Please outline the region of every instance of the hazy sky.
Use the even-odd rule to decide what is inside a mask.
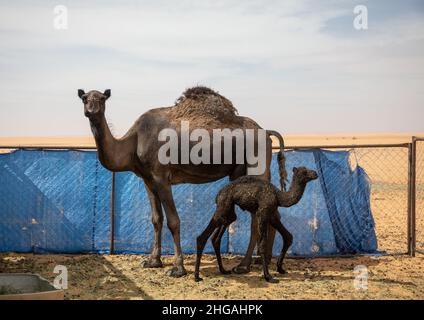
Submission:
[[[83,106],[77,95],[77,88],[104,90],[109,87],[112,91],[106,113],[116,135],[124,134],[140,114],[153,107],[171,105],[185,88],[197,84],[209,85],[231,100],[242,115],[250,116],[265,128],[278,130],[284,133],[308,133],[424,131],[424,0],[391,1],[387,0],[334,1],[270,1],[263,0],[205,1],[58,1],[0,1],[0,136],[91,135],[87,119],[83,116]],[[354,7],[361,4],[368,7],[368,30],[357,30],[353,27]],[[58,30],[53,27],[55,15],[53,10],[56,5],[65,5],[68,10],[68,30]]]

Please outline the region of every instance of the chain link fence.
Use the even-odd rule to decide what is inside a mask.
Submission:
[[[365,204],[345,221],[340,227],[343,234],[352,234],[344,240],[357,239],[363,235],[365,241],[370,241],[370,237],[364,236],[371,234],[366,229],[374,223],[376,236],[378,244],[378,250],[390,254],[413,254],[415,250],[415,236],[417,251],[422,252],[424,248],[424,138],[413,138],[412,143],[385,145],[337,146],[289,147],[285,149],[310,149],[343,150],[348,153],[350,170],[353,175],[352,179],[340,179],[340,175],[345,174],[344,168],[339,168],[337,164],[329,163],[325,166],[333,179],[328,181],[337,181],[338,185],[333,187],[338,192],[343,192],[343,198],[347,199],[356,204]],[[95,237],[93,243],[98,243],[100,251],[114,251],[114,223],[102,224],[103,229],[90,232],[88,236]],[[106,198],[97,203],[99,199],[91,200],[96,202],[95,210],[99,209],[98,205],[102,206],[101,213],[95,217],[114,221],[114,205],[110,206],[110,198]],[[339,211],[343,209],[338,199],[327,199],[327,206]],[[106,195],[111,195],[113,176],[105,176],[107,188]],[[358,237],[357,226],[362,224],[364,231]],[[57,147],[57,149],[80,149],[75,147]],[[356,229],[349,230],[355,223]],[[367,180],[368,184],[364,185],[363,181]],[[368,214],[370,208],[372,215]],[[331,162],[331,156],[327,160]],[[370,222],[368,217],[374,220]],[[362,179],[364,175],[366,179]]]
[[[344,223],[339,223],[343,233],[356,232],[358,224],[363,230],[359,237],[363,237],[363,240],[356,235],[357,241],[371,241],[371,230],[367,230],[374,224],[378,245],[378,250],[383,253],[392,254],[403,254],[408,252],[408,238],[410,233],[408,229],[409,195],[409,162],[410,144],[394,144],[390,145],[336,146],[315,146],[310,148],[315,148],[336,151],[344,150],[349,153],[349,159],[350,169],[354,178],[345,182],[339,176],[347,171],[343,170],[336,165],[326,164],[331,176],[330,184],[334,183],[333,188],[338,188],[339,192],[343,192],[343,198],[348,199],[358,207],[360,211],[348,217]],[[327,199],[327,206],[336,208],[339,212],[345,210],[337,199]],[[304,149],[310,147],[292,147],[286,149]],[[364,243],[362,247],[371,247],[371,243]],[[368,185],[362,184],[361,179],[367,181]],[[353,225],[356,229],[349,230]],[[371,215],[367,212],[371,208]],[[373,221],[368,221],[370,216]]]
[[[352,149],[351,158],[351,165],[358,165],[364,169],[369,179],[370,185],[370,200],[371,210],[375,223],[375,229],[378,241],[378,250],[393,254],[398,253],[406,253],[408,246],[408,222],[408,147],[384,147],[382,148],[356,148]]]

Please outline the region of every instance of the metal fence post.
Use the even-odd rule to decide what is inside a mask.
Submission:
[[[407,231],[407,244],[408,248],[407,253],[410,256],[415,256],[415,243],[416,239],[415,216],[415,199],[416,201],[415,187],[416,171],[415,173],[416,153],[416,144],[415,137],[412,137],[412,141],[409,145],[408,150],[408,208]]]
[[[411,256],[415,257],[416,249],[416,149],[417,141],[415,136],[412,137],[411,156],[411,211]]]
[[[114,254],[114,249],[115,221],[115,172],[112,172],[111,192],[111,196],[110,221],[110,254]]]
[[[412,241],[411,232],[411,221],[412,213],[411,209],[412,199],[412,144],[411,142],[408,146],[408,175],[407,208],[407,254],[411,256],[412,254],[411,239]]]

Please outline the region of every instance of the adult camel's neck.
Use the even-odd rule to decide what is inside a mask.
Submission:
[[[128,137],[123,139],[116,139],[112,134],[106,120],[104,115],[100,116],[89,120],[92,132],[93,133],[97,148],[99,160],[104,167],[111,171],[127,171],[131,170],[132,150],[131,145],[133,141],[132,137]]]
[[[302,197],[305,190],[306,184],[306,183],[300,181],[299,177],[294,176],[291,183],[290,188],[287,192],[281,191],[278,193],[279,205],[282,207],[290,207],[298,203]]]

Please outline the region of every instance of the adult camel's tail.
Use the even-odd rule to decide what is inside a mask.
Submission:
[[[267,134],[270,136],[274,136],[278,138],[279,142],[279,145],[280,149],[277,156],[279,169],[280,183],[282,190],[282,191],[286,191],[286,187],[287,173],[285,166],[284,145],[284,140],[282,136],[277,132],[272,130],[267,130]]]

